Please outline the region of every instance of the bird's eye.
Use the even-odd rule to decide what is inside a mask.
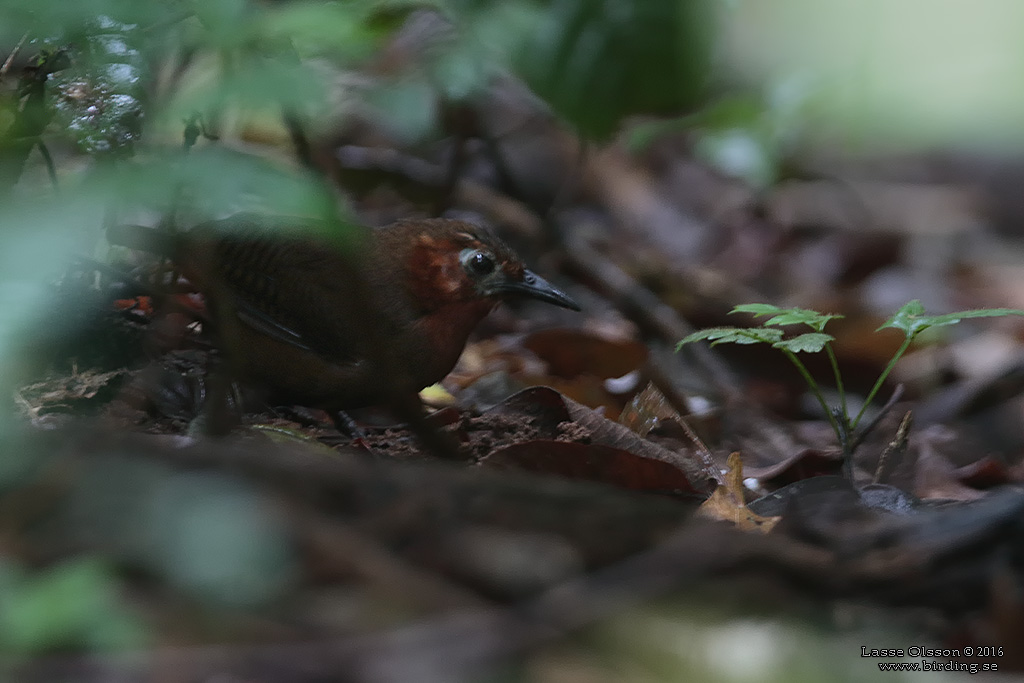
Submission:
[[[496,265],[493,257],[486,252],[478,250],[468,250],[462,260],[465,268],[472,274],[476,276],[485,276],[493,272]]]

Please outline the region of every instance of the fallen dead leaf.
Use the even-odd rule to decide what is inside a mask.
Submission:
[[[638,457],[665,462],[684,474],[693,491],[707,494],[710,490],[708,482],[717,476],[717,472],[708,472],[692,451],[672,451],[639,436],[624,426],[608,419],[599,413],[564,396],[549,387],[532,387],[511,396],[487,413],[525,416],[539,433],[552,440],[565,433],[568,423],[588,433],[590,443],[626,451]]]
[[[740,529],[746,531],[760,531],[768,534],[782,517],[766,517],[756,514],[747,507],[743,491],[743,464],[738,452],[733,452],[728,459],[728,471],[725,477],[725,484],[718,486],[709,499],[700,506],[697,514],[712,519],[730,522]]]

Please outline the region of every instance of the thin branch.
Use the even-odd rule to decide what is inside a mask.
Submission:
[[[913,423],[913,411],[908,411],[902,419],[895,436],[887,445],[883,451],[875,472],[873,483],[886,483],[889,479],[892,472],[903,460],[909,441],[909,433]]]
[[[35,141],[46,166],[47,173],[55,191],[59,193],[59,185],[54,162],[46,144],[40,138]]]
[[[719,468],[715,463],[712,452],[685,420],[684,416],[692,414],[684,396],[679,393],[657,363],[650,357],[643,368],[643,373],[654,386],[660,391],[667,401],[680,416],[679,424],[692,443],[702,464],[705,475],[711,480],[721,485],[725,483],[724,477]]]
[[[26,32],[21,38],[11,52],[3,64],[0,68],[0,83],[8,72],[16,56],[26,41],[29,34]]]
[[[862,429],[856,432],[851,444],[851,454],[878,425],[897,403],[902,398],[904,391],[904,387],[901,383],[895,389],[892,395],[885,405],[880,410],[878,414]]]

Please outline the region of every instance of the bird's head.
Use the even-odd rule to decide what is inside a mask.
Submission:
[[[429,311],[451,306],[471,306],[486,312],[503,300],[518,297],[535,299],[573,310],[581,310],[576,302],[525,266],[519,256],[507,245],[490,232],[465,222],[443,219],[432,219],[398,223],[387,230],[406,233],[403,240],[408,247],[405,268],[410,296],[424,310]]]

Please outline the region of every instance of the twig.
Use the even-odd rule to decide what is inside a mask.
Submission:
[[[0,80],[1,82],[8,72],[16,56],[26,41],[29,34],[26,32],[20,39],[0,68]]]
[[[878,425],[899,401],[902,397],[904,392],[904,386],[900,383],[894,390],[892,396],[869,423],[857,431],[850,443],[850,449],[849,453],[852,458],[853,453],[864,440]]]
[[[53,159],[45,143],[44,143],[40,137],[36,142],[37,146],[44,161],[49,178],[54,188],[55,192],[59,193],[59,185],[56,171]]]
[[[315,171],[319,170],[317,165],[313,157],[312,147],[299,118],[299,115],[289,109],[284,109],[282,115],[285,126],[288,131],[294,147],[296,155],[300,162],[308,169]]]
[[[909,442],[909,433],[913,423],[913,411],[908,411],[903,418],[894,437],[886,446],[879,460],[874,477],[873,483],[886,483],[892,472],[902,461]]]
[[[679,424],[692,443],[702,464],[705,476],[721,485],[725,483],[724,477],[715,462],[712,452],[685,420],[685,416],[692,414],[684,396],[678,392],[661,368],[653,359],[649,358],[643,369],[643,373],[647,378],[661,393],[669,404],[680,416]]]

